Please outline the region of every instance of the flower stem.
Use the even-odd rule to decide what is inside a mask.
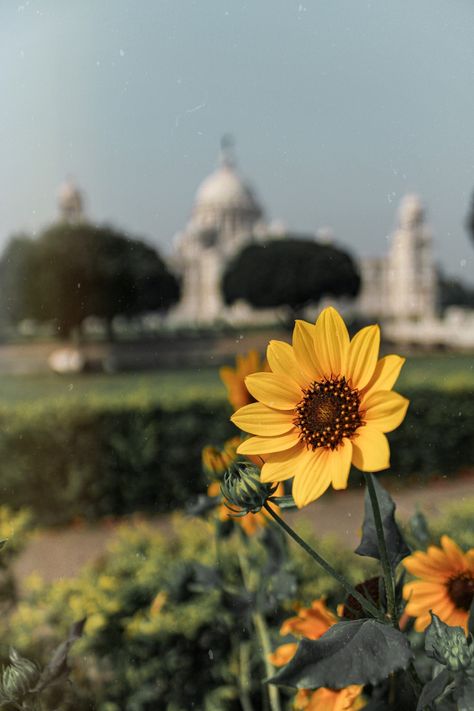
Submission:
[[[274,672],[274,668],[269,659],[269,656],[272,651],[266,623],[263,615],[258,608],[252,614],[252,621],[260,641],[262,656],[262,660],[265,666],[266,676],[272,676]],[[278,686],[268,685],[263,693],[267,692],[271,711],[281,711],[280,698]],[[237,553],[243,581],[245,589],[250,593],[252,589],[250,578],[250,573],[247,561],[240,551]]]
[[[395,583],[393,569],[389,558],[381,514],[376,492],[371,474],[364,471],[364,476],[372,507],[380,557],[384,579],[387,599],[387,605],[389,616],[393,625],[398,628],[398,618],[396,606]]]
[[[364,610],[373,617],[382,621],[384,618],[380,610],[369,600],[357,591],[345,577],[332,567],[330,563],[327,561],[302,539],[269,505],[266,501],[264,507],[272,517],[295,542],[304,550],[330,575],[344,588],[347,593],[356,599]]]

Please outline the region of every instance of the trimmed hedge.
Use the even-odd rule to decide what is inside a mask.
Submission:
[[[201,471],[200,457],[202,447],[210,443],[219,444],[237,432],[229,420],[229,410],[225,401],[196,402],[163,405],[129,402],[120,407],[97,402],[73,408],[65,406],[43,409],[33,406],[0,414],[0,494],[2,503],[16,507],[30,506],[38,520],[44,523],[63,523],[79,517],[91,520],[106,515],[121,515],[136,511],[152,513],[168,511],[182,507],[189,498],[205,489],[206,483]],[[406,419],[400,428],[390,435],[392,455],[392,472],[399,476],[413,475],[452,474],[462,468],[474,465],[474,392],[417,391],[406,393],[412,402]]]

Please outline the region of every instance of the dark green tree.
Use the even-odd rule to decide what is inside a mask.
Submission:
[[[318,303],[321,298],[327,296],[340,297],[344,296],[353,297],[357,295],[360,285],[360,277],[356,266],[351,256],[346,252],[331,245],[318,243],[311,239],[290,236],[286,239],[270,240],[248,245],[230,262],[223,276],[222,287],[224,298],[227,304],[231,304],[240,299],[244,300],[256,308],[287,306],[293,318],[299,315],[302,309],[310,303]]]
[[[5,248],[0,261],[0,314],[1,320],[4,324],[15,323],[26,318],[31,317],[34,312],[34,301],[33,286],[30,279],[31,273],[31,265],[35,244],[31,239],[24,235],[13,236]]]
[[[40,321],[55,321],[59,332],[67,337],[88,316],[96,316],[104,319],[108,325],[116,315],[134,316],[149,311],[165,311],[179,298],[179,285],[155,250],[144,242],[129,237],[107,226],[101,227],[86,223],[58,223],[44,231],[37,240],[31,242],[32,248],[28,259],[25,263],[26,278],[17,284],[20,303],[29,306],[15,315],[17,320],[28,316]]]
[[[473,194],[469,210],[466,220],[466,227],[470,235],[472,241],[474,242],[474,196]]]

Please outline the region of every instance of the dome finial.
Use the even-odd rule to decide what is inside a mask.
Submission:
[[[229,167],[234,167],[235,163],[235,159],[234,150],[235,142],[233,136],[230,134],[224,134],[221,139],[220,144],[220,159],[219,161],[222,166]]]

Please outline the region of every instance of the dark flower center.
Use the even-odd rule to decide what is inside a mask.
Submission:
[[[304,392],[304,397],[296,407],[295,425],[300,429],[300,438],[306,445],[314,450],[319,447],[334,449],[341,443],[343,438],[350,438],[360,426],[364,424],[360,411],[360,398],[359,391],[350,387],[344,377],[313,381]]]
[[[452,577],[447,583],[448,593],[451,599],[458,609],[469,611],[474,597],[474,578],[472,574],[466,571]]]

